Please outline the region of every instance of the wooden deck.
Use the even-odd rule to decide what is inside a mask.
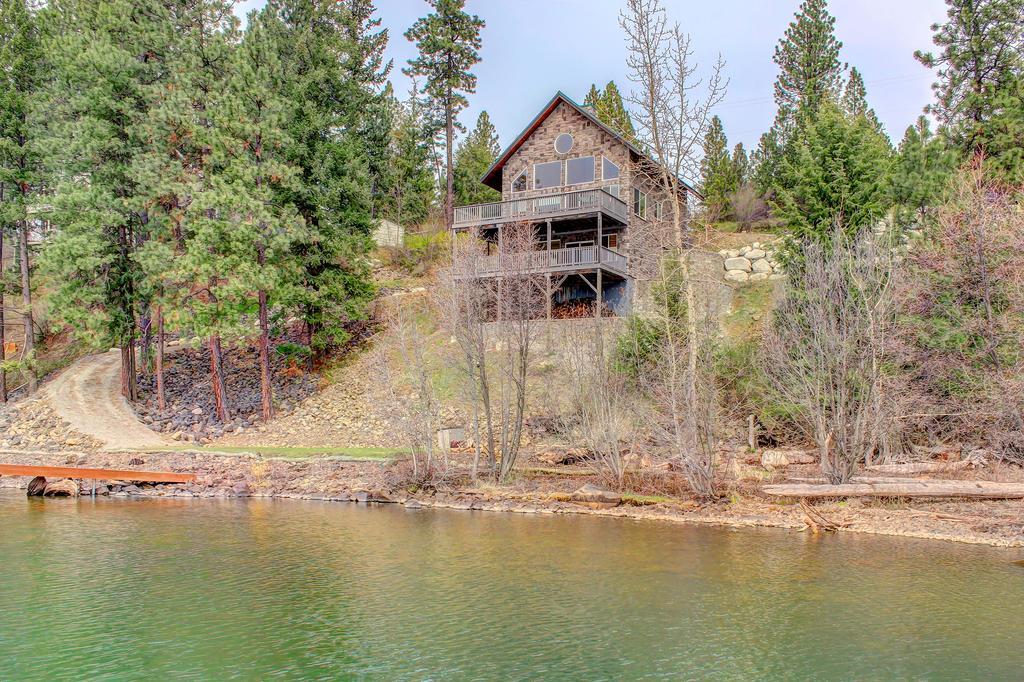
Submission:
[[[458,279],[469,279],[479,277],[492,277],[510,273],[553,274],[576,272],[592,272],[600,269],[622,278],[627,276],[627,258],[624,254],[606,247],[586,246],[536,251],[525,254],[511,254],[501,257],[497,255],[481,256],[469,274],[457,275]]]
[[[559,218],[579,217],[599,213],[620,224],[627,223],[628,212],[626,203],[602,188],[554,194],[543,194],[506,201],[458,207],[454,209],[453,230],[521,221],[536,222]]]
[[[111,480],[156,483],[189,483],[196,479],[196,474],[173,472],[107,469],[32,465],[0,464],[0,475],[57,478]]]

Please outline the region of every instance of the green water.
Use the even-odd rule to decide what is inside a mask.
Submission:
[[[30,500],[13,491],[0,491],[0,679],[491,679],[951,679],[1024,679],[1024,568],[1010,564],[1024,552],[848,534],[821,538],[773,530],[728,530],[598,518],[536,516],[280,501],[118,500]]]

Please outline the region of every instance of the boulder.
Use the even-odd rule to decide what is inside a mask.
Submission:
[[[725,280],[735,282],[744,282],[748,281],[749,277],[748,273],[741,271],[735,270],[727,271],[725,275]]]
[[[77,497],[79,494],[79,486],[78,482],[71,479],[62,479],[46,485],[43,494],[48,497]]]
[[[37,476],[30,481],[28,485],[27,492],[27,496],[42,496],[46,488],[47,484],[45,477],[41,476]]]
[[[760,259],[752,262],[752,271],[755,273],[771,273],[772,267],[768,261],[764,259]]]
[[[746,258],[741,256],[741,257],[730,258],[725,260],[724,266],[727,271],[732,271],[736,270],[746,272],[750,272],[751,268],[751,262]]]
[[[769,470],[780,468],[784,468],[792,464],[810,464],[817,461],[815,456],[809,452],[796,450],[764,450],[761,455],[760,462],[762,467]]]
[[[422,505],[420,501],[414,498],[410,498],[405,502],[404,506],[408,509],[421,509],[423,505]]]
[[[748,281],[754,282],[757,281],[762,281],[766,280],[770,277],[767,272],[758,272],[750,275]]]
[[[764,258],[766,256],[766,252],[762,249],[758,248],[756,244],[755,247],[750,249],[745,255],[748,259],[753,260]]]
[[[570,499],[575,502],[579,502],[606,507],[613,507],[621,504],[621,495],[617,493],[604,490],[590,483],[584,485],[571,494]]]

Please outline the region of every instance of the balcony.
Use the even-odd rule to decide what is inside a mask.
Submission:
[[[526,220],[532,221],[583,216],[599,212],[622,224],[627,222],[628,213],[626,203],[601,188],[555,194],[550,194],[499,202],[472,205],[454,208],[454,229],[465,229],[471,227]]]
[[[466,274],[462,277],[491,277],[503,274],[551,274],[600,269],[623,278],[627,277],[627,257],[621,253],[606,247],[582,246],[502,255],[480,256],[474,266],[472,275]]]

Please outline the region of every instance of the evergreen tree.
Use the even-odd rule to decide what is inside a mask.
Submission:
[[[501,152],[496,130],[490,120],[487,112],[483,111],[479,116],[475,127],[463,141],[458,148],[455,155],[455,175],[454,184],[456,201],[463,205],[498,201],[501,197],[500,193],[482,183],[481,179]]]
[[[989,157],[989,168],[996,172],[1002,179],[1015,185],[1024,184],[1024,75],[1020,75],[1013,84],[1005,88],[995,100],[995,109],[992,119],[984,131],[982,142]]]
[[[416,22],[405,34],[408,40],[416,42],[419,55],[409,62],[409,67],[404,71],[411,76],[422,76],[427,80],[424,89],[434,108],[443,113],[446,158],[445,213],[446,227],[450,230],[453,222],[454,208],[454,176],[453,149],[455,129],[462,129],[458,121],[458,115],[467,105],[466,95],[475,92],[477,78],[470,70],[480,60],[478,52],[481,45],[480,32],[486,23],[475,15],[470,15],[463,11],[465,0],[428,0],[434,12]]]
[[[760,136],[758,147],[750,157],[750,171],[751,180],[758,193],[767,198],[772,195],[776,186],[781,162],[782,150],[778,137],[778,131],[774,128]]]
[[[773,59],[780,70],[773,88],[777,111],[770,134],[762,138],[757,155],[757,170],[755,183],[761,193],[767,196],[773,193],[783,155],[791,153],[790,139],[803,134],[799,127],[806,121],[812,121],[816,111],[823,103],[836,100],[840,95],[844,65],[838,60],[842,44],[834,35],[835,20],[828,11],[827,0],[805,0],[777,45]]]
[[[601,91],[597,89],[595,84],[592,84],[584,100],[583,104],[592,110],[596,115],[601,99]]]
[[[431,143],[431,124],[425,120],[424,108],[414,84],[408,100],[404,102],[393,102],[394,122],[391,139],[391,166],[392,176],[387,217],[402,225],[420,223],[427,218],[436,197],[434,177],[430,165]]]
[[[746,151],[742,142],[735,144],[733,149],[731,161],[733,178],[737,187],[746,184],[750,181],[750,162]]]
[[[703,142],[704,155],[701,162],[701,190],[704,197],[704,207],[714,219],[724,217],[728,208],[730,195],[738,188],[733,166],[728,149],[728,143],[720,118],[713,116]]]
[[[380,21],[372,18],[373,4],[366,2],[321,3],[310,0],[272,0],[265,10],[268,29],[274,32],[282,66],[281,98],[292,105],[284,125],[285,161],[298,170],[298,180],[277,187],[282,203],[294,205],[305,223],[304,237],[292,245],[302,269],[298,285],[291,290],[291,305],[302,320],[311,365],[328,349],[348,339],[347,323],[364,318],[372,292],[367,256],[375,208],[390,184],[391,163],[387,92],[377,92],[391,66],[381,57],[388,34],[377,29]]]
[[[36,390],[33,350],[34,334],[32,307],[28,239],[30,227],[29,210],[43,184],[41,165],[30,115],[41,85],[43,59],[40,28],[26,0],[0,0],[0,126],[0,253],[4,235],[15,235],[17,240],[22,292],[22,315],[24,326],[22,366],[27,376],[29,393]],[[5,279],[0,269],[0,349],[6,340],[3,313]],[[7,402],[5,355],[0,355],[0,402]]]
[[[916,52],[915,57],[925,66],[935,69],[939,80],[932,86],[938,100],[928,108],[937,116],[952,144],[964,156],[985,151],[987,125],[1000,109],[1000,102],[1024,74],[1024,0],[947,0],[947,23],[932,26],[937,52]]]
[[[636,133],[630,116],[624,104],[621,94],[613,80],[609,82],[600,94],[595,108],[598,119],[621,134],[624,138],[630,141],[635,141]]]
[[[136,398],[135,354],[140,271],[135,257],[137,244],[144,231],[143,215],[138,211],[138,182],[132,171],[133,162],[148,141],[139,136],[138,124],[146,117],[150,91],[165,73],[157,56],[166,52],[161,3],[123,0],[53,0],[45,11],[47,30],[44,43],[50,77],[39,108],[45,156],[56,181],[53,203],[58,231],[43,253],[43,270],[49,274],[51,286],[50,311],[97,345],[121,348],[121,388],[128,399]]]
[[[927,117],[920,116],[915,125],[908,127],[893,162],[890,191],[890,200],[897,209],[897,218],[908,223],[923,218],[926,213],[939,199],[955,166],[954,158],[947,149],[944,140],[931,132]]]
[[[870,108],[867,102],[867,94],[862,75],[854,66],[851,70],[842,95],[841,104],[843,111],[849,116],[864,116],[877,130],[882,131],[882,127],[873,109]]]
[[[886,191],[888,184],[889,147],[886,139],[876,131],[864,117],[847,117],[836,104],[827,101],[820,106],[816,116],[805,114],[806,120],[800,122],[801,136],[793,140],[793,153],[782,156],[777,194],[771,201],[776,215],[784,220],[796,237],[827,240],[838,226],[851,235],[871,225],[883,215],[887,207]]]
[[[838,59],[842,43],[836,39],[834,32],[835,18],[828,13],[827,0],[804,0],[777,47],[773,58],[780,71],[774,87],[779,119],[789,119],[805,111],[814,111],[823,103],[838,96],[844,67]]]

